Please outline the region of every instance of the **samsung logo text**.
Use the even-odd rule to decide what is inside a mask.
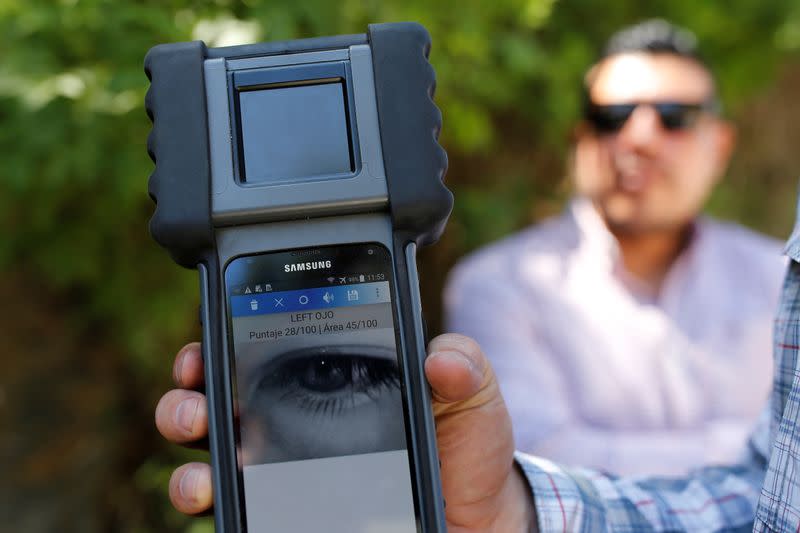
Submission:
[[[320,269],[331,268],[331,263],[330,259],[325,261],[317,261],[300,263],[288,264],[284,265],[284,269],[286,273],[292,272],[305,271],[316,270]]]

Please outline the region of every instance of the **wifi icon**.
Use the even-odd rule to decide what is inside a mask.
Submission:
[[[329,283],[333,283],[334,282],[336,278],[334,277],[328,277],[327,280]]]

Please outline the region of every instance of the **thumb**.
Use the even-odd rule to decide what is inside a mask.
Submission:
[[[475,402],[474,398],[487,385],[486,380],[491,378],[491,371],[487,372],[487,363],[477,343],[468,337],[454,334],[447,334],[435,338],[430,342],[425,367],[427,377],[431,386],[437,412],[449,409],[457,405],[460,409],[465,406],[461,402]]]
[[[512,474],[514,445],[510,419],[492,369],[477,343],[468,337],[448,333],[436,338],[429,344],[429,355],[425,365],[426,374],[433,392],[433,408],[436,420],[438,449],[440,458],[443,490],[447,504],[446,511],[448,524],[454,529],[462,527],[474,528],[483,524],[490,524],[497,516],[502,506],[503,490]]]

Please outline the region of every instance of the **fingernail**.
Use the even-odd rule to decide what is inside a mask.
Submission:
[[[195,398],[190,398],[182,401],[178,406],[176,410],[176,423],[186,431],[191,433],[193,429],[193,424],[197,413],[199,401]]]
[[[430,355],[430,357],[454,362],[466,368],[469,372],[474,374],[479,372],[473,361],[463,353],[456,351],[444,351],[440,352],[436,352]]]
[[[182,497],[188,501],[196,501],[196,491],[199,478],[199,474],[196,469],[189,469],[182,477],[179,484],[179,490]]]

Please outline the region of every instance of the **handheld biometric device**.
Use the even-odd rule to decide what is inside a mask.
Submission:
[[[158,45],[146,55],[145,70],[151,81],[145,105],[153,124],[147,150],[156,164],[148,189],[157,206],[150,224],[151,234],[181,266],[199,269],[205,372],[217,531],[380,532],[441,532],[445,527],[429,389],[423,373],[425,343],[416,269],[416,249],[438,239],[452,207],[452,196],[442,183],[447,156],[437,142],[442,118],[432,99],[436,80],[428,59],[430,35],[416,23],[370,25],[366,34],[208,49],[202,42]]]

